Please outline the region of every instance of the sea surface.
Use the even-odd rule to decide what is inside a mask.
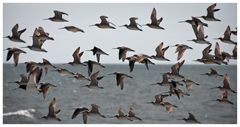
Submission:
[[[150,70],[148,72],[144,65],[136,65],[133,72],[129,73],[129,69],[128,65],[115,65],[107,64],[105,69],[99,68],[95,68],[94,71],[100,70],[100,76],[105,74],[105,77],[98,84],[105,89],[90,89],[82,86],[89,84],[89,81],[80,81],[72,78],[61,76],[56,72],[49,70],[47,75],[43,74],[41,82],[48,82],[58,86],[55,88],[50,88],[45,100],[42,95],[32,91],[25,91],[21,89],[14,90],[18,85],[7,82],[15,81],[20,79],[20,74],[25,74],[25,64],[20,64],[16,67],[12,64],[3,64],[3,123],[8,124],[83,124],[81,115],[74,119],[71,119],[72,114],[77,107],[90,107],[91,104],[96,104],[100,106],[100,112],[104,115],[110,117],[116,115],[118,108],[122,108],[126,114],[131,106],[134,110],[136,115],[142,119],[142,121],[134,120],[135,121],[124,120],[120,120],[116,118],[103,118],[96,116],[88,116],[88,124],[185,124],[186,122],[178,119],[188,118],[188,112],[192,113],[201,122],[205,124],[237,124],[237,94],[229,92],[229,100],[233,102],[235,105],[220,103],[214,100],[220,97],[222,92],[218,89],[210,89],[213,87],[219,86],[223,84],[223,77],[210,77],[200,74],[208,72],[210,67],[214,68],[221,74],[228,74],[230,77],[230,85],[232,89],[237,90],[237,65],[220,65],[183,65],[179,73],[183,75],[188,79],[190,79],[200,84],[199,86],[193,84],[193,90],[189,92],[190,96],[185,96],[179,100],[176,96],[168,97],[164,100],[178,106],[172,113],[167,113],[165,108],[147,103],[155,100],[154,96],[159,93],[168,91],[169,87],[165,86],[155,86],[150,84],[158,82],[162,80],[162,73],[167,72],[171,70],[171,65],[158,65],[150,66]],[[48,111],[48,106],[53,97],[56,97],[57,103],[57,109],[61,109],[61,112],[57,116],[62,119],[62,121],[46,120],[40,117],[47,115]],[[107,75],[115,71],[125,73],[133,77],[133,79],[125,78],[124,84],[124,88],[122,91],[116,84],[116,80],[114,75]],[[66,68],[74,72],[79,72],[86,76],[87,76],[87,68],[82,66],[78,67],[74,67],[69,65],[63,65],[59,64],[55,66]],[[182,90],[186,91],[185,86],[179,86]]]

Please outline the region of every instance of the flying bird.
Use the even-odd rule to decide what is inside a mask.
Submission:
[[[221,96],[221,98],[215,100],[221,103],[228,103],[234,105],[234,103],[228,100],[228,91],[226,90],[225,89]]]
[[[160,60],[165,61],[170,61],[170,60],[164,57],[165,51],[170,47],[168,46],[163,48],[163,44],[165,43],[162,42],[156,47],[155,52],[156,50],[156,55],[153,55],[150,57],[156,60],[159,60],[162,61]]]
[[[150,18],[151,19],[151,23],[146,24],[146,26],[147,26],[154,29],[160,29],[164,30],[164,28],[160,26],[160,24],[163,20],[163,17],[162,17],[158,19],[157,20],[157,15],[156,10],[157,9],[153,8]]]
[[[215,18],[214,13],[220,10],[221,9],[215,9],[215,8],[217,4],[215,3],[213,4],[207,8],[207,15],[206,16],[202,16],[198,18],[202,18],[207,21],[222,21],[219,19]]]
[[[214,87],[211,89],[216,89],[217,88],[221,90],[227,90],[232,92],[233,93],[237,93],[237,92],[233,90],[230,86],[230,78],[227,73],[226,75],[225,73],[223,81],[223,86]]]
[[[124,46],[121,47],[118,47],[113,49],[118,49],[119,51],[119,56],[118,54],[119,58],[118,56],[119,60],[122,59],[123,63],[124,62],[126,58],[127,52],[132,51],[130,52],[134,52],[136,51],[132,49]]]
[[[178,54],[177,60],[180,60],[182,58],[183,54],[185,51],[185,50],[189,49],[193,49],[193,48],[187,45],[181,44],[176,44],[175,46],[177,47],[175,53],[179,53]]]
[[[136,62],[140,63],[145,64],[145,65],[148,71],[149,69],[148,63],[149,64],[155,65],[154,64],[153,62],[148,59],[152,57],[149,56],[144,54],[136,54],[132,56],[126,58],[129,62],[130,73],[131,71],[132,73],[135,63]]]
[[[183,79],[182,82],[184,82],[186,84],[186,88],[189,92],[190,91],[192,90],[192,86],[193,84],[196,85],[200,85],[200,84],[189,79]]]
[[[84,30],[81,29],[77,27],[73,26],[66,26],[62,28],[58,28],[61,29],[66,29],[68,31],[76,33],[76,32],[80,32],[84,33]]]
[[[27,48],[34,51],[43,52],[47,52],[47,50],[43,49],[42,46],[46,40],[54,40],[51,36],[50,38],[48,32],[47,35],[44,31],[44,33],[41,32],[42,30],[41,31],[42,27],[39,31],[39,28],[35,28],[32,38],[33,42],[31,46],[21,47],[23,48]]]
[[[188,118],[184,118],[179,120],[183,120],[188,123],[196,123],[200,124],[201,122],[200,123],[192,113],[188,113],[189,117],[188,115]]]
[[[136,119],[140,121],[141,121],[143,120],[139,117],[135,115],[137,114],[135,114],[133,108],[131,107],[130,106],[129,111],[127,117],[132,120]]]
[[[8,50],[6,62],[7,60],[8,62],[13,55],[15,68],[18,64],[19,58],[19,56],[21,53],[25,53],[26,55],[26,52],[20,49],[16,48],[9,48],[5,49]]]
[[[222,42],[224,43],[237,45],[237,42],[232,41],[231,38],[231,30],[230,26],[227,26],[227,27],[224,33],[224,37],[215,38],[218,39]]]
[[[72,119],[74,119],[81,113],[82,113],[83,121],[84,124],[87,124],[87,117],[91,115],[97,115],[103,118],[107,118],[105,116],[101,114],[99,110],[100,106],[99,106],[95,104],[91,104],[91,109],[85,108],[87,107],[82,107],[75,109],[72,115]]]
[[[62,121],[61,119],[57,117],[57,114],[62,110],[56,110],[56,99],[55,96],[51,102],[50,101],[48,115],[47,116],[43,116],[42,118],[47,119],[51,119],[55,120]]]
[[[205,37],[204,33],[204,29],[203,25],[197,25],[199,26],[192,25],[194,33],[196,37],[196,39],[189,40],[187,41],[192,41],[199,44],[212,44],[208,41],[204,39],[208,38],[207,34]]]
[[[90,84],[83,87],[94,88],[98,88],[103,89],[103,87],[101,87],[98,85],[99,81],[100,80],[105,76],[99,76],[98,78],[98,75],[100,71],[98,71],[94,73],[90,76]]]
[[[58,86],[45,82],[44,83],[40,83],[38,90],[40,94],[41,92],[43,95],[44,100],[45,99],[47,94],[50,87],[56,87]]]
[[[66,69],[62,68],[57,68],[54,70],[52,71],[56,71],[62,76],[74,76],[76,74]]]
[[[27,89],[28,77],[26,75],[22,74],[20,74],[21,80],[19,81],[7,82],[10,83],[14,83],[18,84],[18,87],[13,90],[15,90],[19,88],[25,90]]]
[[[31,91],[38,91],[37,85],[38,85],[41,79],[43,70],[42,68],[36,67],[35,69],[30,72],[28,76],[27,89],[29,89]]]
[[[188,23],[192,25],[193,26],[204,25],[202,26],[208,27],[208,24],[203,22],[199,19],[196,17],[192,17],[194,16],[190,17],[193,19],[189,20],[181,21],[178,23]]]
[[[232,51],[232,57],[233,59],[237,59],[237,45],[235,45],[233,50]]]
[[[104,68],[106,67],[101,64],[95,61],[89,60],[87,61],[85,61],[84,64],[87,64],[88,68],[88,75],[90,76],[93,70],[94,66],[99,66],[103,68]]]
[[[73,53],[72,55],[73,59],[73,62],[72,62],[67,63],[73,66],[80,65],[87,66],[81,62],[81,58],[84,52],[82,52],[84,51],[80,52],[80,47],[79,47],[77,48],[76,49]]]
[[[44,20],[49,20],[55,22],[67,22],[69,21],[65,19],[64,20],[63,15],[69,16],[68,15],[67,13],[55,10],[52,12],[54,12],[54,16],[46,19]]]
[[[114,26],[117,26],[111,22],[107,21],[108,16],[107,18],[107,16],[100,16],[101,22],[99,23],[93,24],[95,25],[89,25],[92,26],[96,26],[103,29],[116,29]],[[111,26],[112,24],[113,26]],[[111,25],[110,26],[110,24],[111,24]]]
[[[162,76],[162,81],[160,82],[154,83],[150,85],[157,85],[164,86],[172,84],[171,83],[169,80],[169,75],[167,73],[163,73]]]
[[[217,62],[214,58],[214,55],[208,54],[213,50],[211,48],[212,44],[208,45],[202,52],[202,58],[201,58],[194,61],[200,62],[206,64],[216,64],[220,65],[222,63],[218,61]]]
[[[116,78],[117,86],[121,85],[120,86],[122,91],[124,87],[124,81],[123,81],[125,77],[132,78],[133,78],[133,77],[123,73],[117,72],[115,72],[108,75],[114,75],[112,74],[116,75]]]
[[[106,53],[101,49],[95,46],[94,45],[93,49],[87,50],[88,51],[92,51],[94,56],[95,54],[96,56],[98,64],[100,61],[100,55],[110,55]]]
[[[210,71],[206,73],[200,75],[203,75],[214,76],[218,76],[223,77],[223,75],[219,74],[215,69],[211,68],[210,67]]]
[[[3,38],[8,38],[10,40],[15,42],[19,42],[26,43],[25,41],[20,38],[20,37],[22,34],[22,33],[26,31],[26,28],[21,30],[17,30],[19,29],[19,25],[17,23],[12,29],[12,36],[9,35]]]
[[[130,23],[129,25],[126,24],[119,27],[125,27],[131,30],[140,31],[144,31],[137,26],[142,26],[135,21],[139,18],[135,17],[131,17],[130,19],[129,17]]]

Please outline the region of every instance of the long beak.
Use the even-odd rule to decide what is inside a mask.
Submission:
[[[120,25],[122,26],[118,26],[121,27],[126,27],[124,25]]]
[[[90,26],[95,26],[95,24],[91,25],[88,26],[92,27]]]
[[[45,20],[50,20],[48,18],[46,19],[42,19]]]
[[[64,27],[62,28],[57,28],[60,29],[66,29]]]
[[[2,38],[9,38],[6,36],[4,37]]]
[[[176,119],[179,120],[184,120],[182,119]]]
[[[138,24],[141,28],[143,26],[137,23],[137,26]]]
[[[218,87],[212,87],[214,88],[209,88],[212,89],[216,89]]]
[[[93,51],[91,49],[89,50],[84,50],[87,51]]]
[[[22,48],[29,48],[27,47],[19,47]]]
[[[114,23],[110,22],[108,22],[114,26],[116,26]]]
[[[197,18],[203,18],[200,16],[198,17],[194,17]]]
[[[177,23],[185,23],[187,21],[180,21]]]
[[[216,100],[209,100],[212,101],[218,101]]]
[[[219,38],[212,38],[215,40],[219,40]]]
[[[143,26],[147,26],[147,24],[142,24],[144,25],[140,25]]]

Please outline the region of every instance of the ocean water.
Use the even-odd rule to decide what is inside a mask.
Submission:
[[[199,74],[208,72],[209,68],[212,67],[217,70],[221,74],[228,74],[230,77],[230,85],[232,89],[237,90],[237,65],[220,66],[210,65],[184,65],[179,72],[187,78],[199,83],[201,85],[199,86],[194,85],[190,95],[178,100],[176,96],[167,97],[165,100],[177,106],[172,113],[167,113],[164,107],[156,106],[146,103],[149,102],[154,101],[154,96],[159,93],[168,91],[168,86],[151,86],[150,84],[161,81],[163,72],[171,71],[171,65],[159,65],[151,66],[149,71],[142,65],[136,65],[132,73],[129,73],[129,67],[126,65],[105,65],[106,69],[96,68],[93,71],[100,70],[100,75],[105,75],[105,77],[98,83],[105,89],[90,89],[82,86],[89,84],[89,81],[81,81],[66,77],[61,76],[56,72],[49,70],[47,76],[43,75],[41,82],[48,82],[58,86],[55,88],[50,88],[46,99],[44,100],[41,94],[30,91],[25,91],[21,89],[13,90],[19,85],[8,83],[20,79],[20,74],[25,73],[25,67],[23,64],[19,64],[16,68],[11,64],[3,64],[3,124],[10,124],[82,124],[82,115],[79,115],[76,119],[71,119],[72,113],[74,112],[75,108],[85,106],[90,108],[90,104],[96,104],[100,106],[100,112],[106,116],[115,116],[119,107],[121,107],[126,114],[132,106],[137,116],[143,119],[143,121],[133,120],[135,121],[119,120],[116,118],[101,118],[97,116],[92,116],[88,117],[88,124],[183,124],[187,122],[178,119],[187,118],[190,111],[201,122],[205,124],[237,124],[237,94],[231,93],[229,91],[229,100],[235,103],[233,105],[220,103],[212,100],[218,99],[222,92],[218,89],[210,89],[213,87],[222,85],[223,77],[210,77]],[[58,116],[62,121],[47,120],[40,118],[48,114],[48,106],[53,97],[56,97],[57,103],[57,109],[62,109]],[[115,71],[126,73],[134,77],[133,79],[125,78],[125,85],[123,90],[116,86],[115,75],[107,75]],[[56,65],[56,66],[65,68],[75,72],[79,72],[87,76],[87,67],[73,67],[69,65]],[[180,86],[181,90],[186,90],[184,86]]]

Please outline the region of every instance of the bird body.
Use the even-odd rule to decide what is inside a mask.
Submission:
[[[117,28],[113,27],[114,26],[117,26],[111,22],[107,21],[107,18],[109,17],[105,16],[100,16],[101,22],[99,23],[93,24],[95,25],[89,25],[92,26],[97,26],[98,28],[107,29],[115,29]],[[110,24],[114,25],[112,26]]]
[[[188,113],[189,117],[188,115],[188,118],[186,118],[180,119],[186,121],[188,123],[196,123],[200,124],[201,122],[200,123],[192,113]]]
[[[69,16],[68,15],[67,13],[56,10],[54,10],[54,16],[46,19],[44,20],[49,20],[55,22],[67,22],[69,21],[65,19],[64,20],[63,15]]]
[[[121,47],[118,47],[113,49],[118,49],[119,51],[119,56],[118,54],[119,57],[119,61],[121,58],[123,62],[124,62],[126,58],[127,52],[132,51],[130,52],[134,52],[136,51],[132,49],[124,46]]]
[[[156,60],[160,60],[161,62],[161,60],[166,61],[170,61],[170,60],[164,57],[165,51],[170,47],[168,46],[163,48],[163,42],[162,42],[156,47],[155,52],[156,50],[156,55],[152,55],[151,57]]]
[[[141,29],[137,26],[142,26],[140,25],[135,21],[139,18],[135,17],[131,17],[130,19],[129,17],[130,24],[128,25],[126,24],[119,27],[125,27],[129,29],[130,30],[138,31],[142,31],[142,29]]]
[[[123,81],[125,77],[132,78],[133,78],[133,77],[123,73],[117,72],[115,72],[108,75],[110,75],[114,74],[115,76],[116,74],[116,78],[117,86],[121,85],[120,86],[122,91],[124,87],[124,82]]]
[[[62,28],[58,28],[61,29],[66,29],[66,30],[74,33],[79,32],[85,33],[83,32],[85,31],[77,27],[73,26],[66,26]]]
[[[6,62],[7,60],[8,62],[13,55],[15,68],[18,64],[19,58],[19,56],[21,53],[25,53],[26,55],[26,52],[20,49],[16,48],[9,48],[5,49],[8,50]]]
[[[103,68],[104,68],[106,67],[101,64],[95,61],[89,60],[82,63],[87,64],[88,68],[88,72],[89,76],[90,76],[93,70],[94,66],[99,66]]]
[[[57,115],[60,111],[61,110],[56,110],[56,99],[55,96],[51,102],[50,101],[48,115],[47,116],[43,116],[42,118],[47,119],[52,119],[56,120],[61,121],[61,119],[57,117]]]
[[[160,29],[164,30],[164,28],[160,26],[161,21],[162,23],[163,18],[162,17],[158,19],[157,20],[157,15],[156,10],[157,9],[153,8],[150,18],[151,19],[151,23],[146,24],[146,26],[147,26],[154,29]]]
[[[104,51],[99,48],[95,46],[94,45],[93,49],[89,50],[86,51],[92,51],[94,56],[95,54],[96,56],[98,64],[100,61],[100,55],[110,55],[104,52]]]
[[[180,60],[182,58],[183,54],[185,51],[185,50],[189,49],[193,49],[193,48],[187,45],[181,44],[176,44],[175,46],[177,47],[175,53],[179,53],[178,54],[177,60]]]
[[[230,26],[227,26],[227,27],[224,33],[224,37],[215,38],[221,40],[221,42],[229,44],[232,44],[237,45],[237,42],[232,41],[231,38],[231,30]]]
[[[25,41],[20,38],[20,37],[22,34],[22,33],[26,31],[26,28],[21,30],[17,30],[19,29],[19,25],[18,24],[14,24],[16,25],[12,28],[12,33],[11,37],[10,35],[3,38],[8,38],[10,40],[15,42],[19,42],[26,43]]]
[[[213,4],[207,8],[207,15],[206,16],[202,16],[200,17],[207,21],[222,21],[219,19],[215,18],[214,13],[220,10],[221,9],[215,9],[215,8],[217,4],[215,3]]]

